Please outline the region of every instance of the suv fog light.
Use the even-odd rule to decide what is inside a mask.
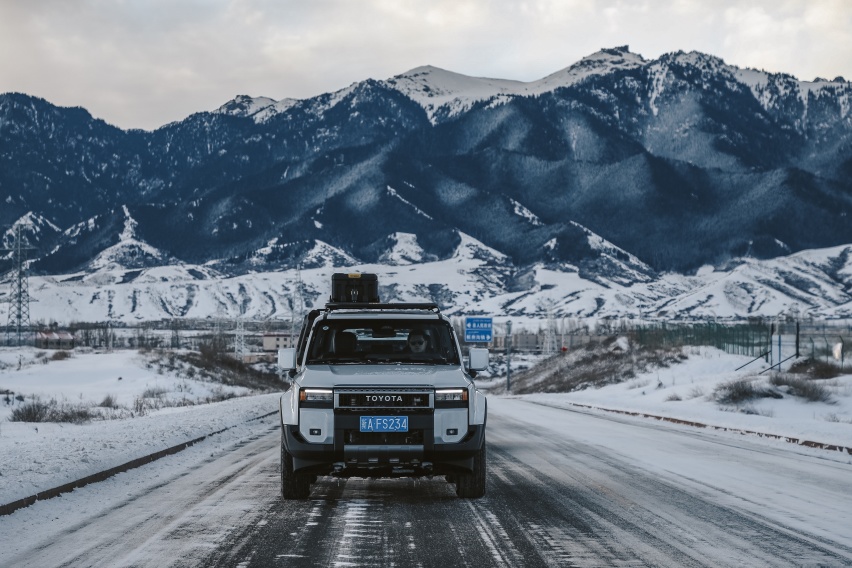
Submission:
[[[451,436],[456,436],[458,433],[458,429],[454,428],[448,428],[446,431],[446,435]]]
[[[321,429],[315,428],[311,428],[313,429],[309,429],[309,434],[312,436],[320,436],[322,433]]]

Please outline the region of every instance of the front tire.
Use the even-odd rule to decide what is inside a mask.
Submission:
[[[307,474],[294,473],[293,468],[293,456],[286,450],[282,440],[281,449],[281,486],[283,499],[288,500],[303,500],[308,498],[310,493],[310,485],[311,477]]]
[[[469,498],[474,499],[484,497],[486,488],[486,446],[483,440],[482,448],[474,455],[473,466],[473,470],[471,473],[459,474],[455,476],[456,488],[457,496],[461,498]]]

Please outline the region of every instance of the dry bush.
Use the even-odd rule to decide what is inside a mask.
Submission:
[[[71,353],[66,350],[58,350],[51,355],[50,359],[54,361],[59,361],[71,358]]]
[[[703,397],[705,394],[705,392],[703,388],[699,386],[694,386],[690,391],[688,395],[689,398],[691,399]]]
[[[804,360],[795,362],[789,369],[787,373],[798,374],[806,374],[815,379],[830,379],[841,375],[842,371],[838,366],[832,363],[808,358]]]
[[[782,398],[781,394],[773,390],[755,386],[753,380],[747,379],[740,379],[724,383],[716,386],[713,393],[713,397],[715,401],[721,404],[728,404],[739,405],[760,398]]]
[[[13,410],[9,420],[15,422],[50,422],[79,424],[92,420],[92,415],[88,406],[81,404],[73,404],[65,402],[59,402],[54,399],[44,403],[36,397],[31,402],[23,404]]]
[[[147,399],[158,399],[163,398],[168,391],[162,387],[148,387],[142,393],[141,397]]]
[[[832,399],[831,392],[825,386],[814,381],[814,379],[803,378],[790,376],[786,374],[780,374],[770,378],[770,383],[775,386],[782,387],[786,387],[788,393],[811,402],[830,402]]]
[[[111,394],[107,394],[98,406],[105,408],[115,409],[119,406],[115,397]]]
[[[38,400],[33,401],[23,404],[12,410],[9,420],[13,422],[46,422],[49,414],[49,405]]]

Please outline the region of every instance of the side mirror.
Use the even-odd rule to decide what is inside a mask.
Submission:
[[[468,368],[472,371],[482,371],[487,369],[489,360],[489,351],[485,348],[469,348],[469,363]]]
[[[284,371],[292,371],[296,369],[296,350],[293,348],[283,348],[278,350],[278,358],[277,363],[279,368]]]

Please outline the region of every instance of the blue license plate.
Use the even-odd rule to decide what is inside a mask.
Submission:
[[[362,416],[360,419],[360,432],[408,432],[408,416]]]

